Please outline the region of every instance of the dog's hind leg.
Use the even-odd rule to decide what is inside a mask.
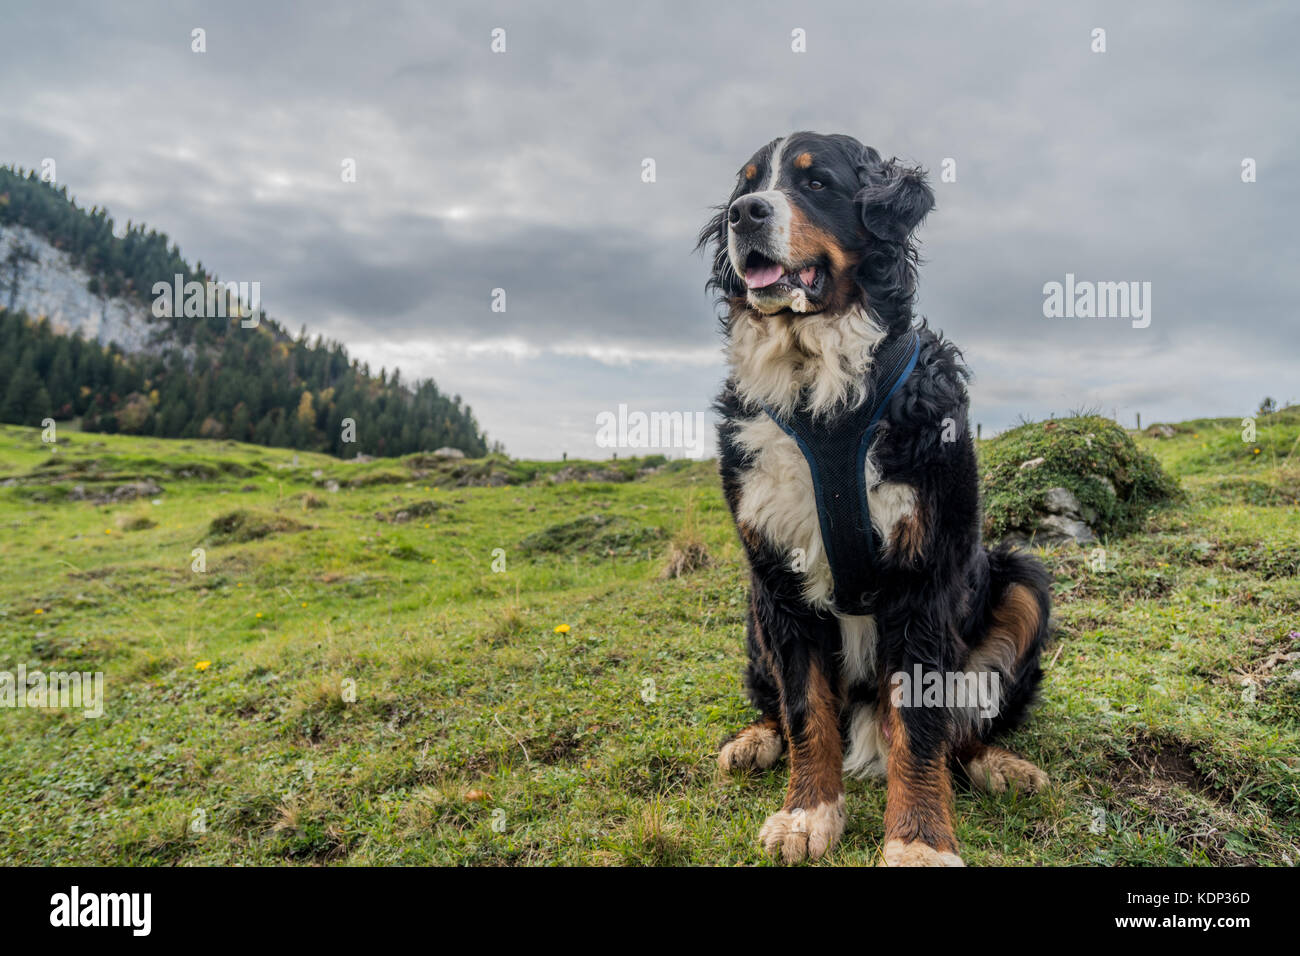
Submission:
[[[1009,789],[1038,790],[1048,786],[1048,776],[1032,763],[990,742],[1000,733],[1023,722],[1034,699],[1043,673],[1039,661],[1041,649],[1047,638],[1050,595],[1046,573],[1030,555],[1001,548],[989,553],[990,591],[989,624],[981,640],[972,647],[963,669],[978,676],[998,675],[1000,691],[995,714],[985,720],[969,714],[962,723],[963,735],[955,757],[973,786],[991,792],[1003,792]]]
[[[1047,774],[1032,763],[999,746],[973,741],[965,746],[959,755],[958,762],[972,786],[990,793],[1000,793],[1009,790],[1037,791],[1045,788],[1050,784]]]
[[[734,772],[749,770],[765,770],[776,764],[785,749],[785,738],[777,718],[766,715],[730,737],[722,744],[718,757],[718,762],[723,771]]]

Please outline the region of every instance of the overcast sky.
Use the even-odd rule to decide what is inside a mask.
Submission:
[[[25,3],[3,0],[0,25],[0,162],[35,167],[47,156],[78,201],[168,232],[186,256],[231,281],[260,281],[265,309],[286,325],[343,340],[356,356],[463,394],[490,435],[518,456],[595,455],[596,414],[608,410],[706,411],[724,374],[705,260],[691,251],[697,230],[756,147],[795,128],[842,133],[930,168],[938,205],[923,229],[920,311],[961,346],[974,373],[972,418],[989,430],[1087,406],[1149,421],[1251,413],[1264,395],[1300,401],[1297,240],[1300,6],[1293,3],[909,4],[863,2],[638,5],[635,12],[615,3]],[[1125,320],[1045,318],[1043,286],[1070,273],[1080,280],[1151,282],[1151,325],[1140,329]],[[791,51],[793,29],[806,30],[807,53]],[[356,159],[357,182],[341,181],[343,159]],[[506,53],[492,53],[492,29],[505,29]],[[193,29],[206,30],[206,53],[191,52]],[[1242,159],[1257,163],[1257,182],[1242,183]],[[944,159],[955,159],[956,182],[939,182]],[[642,159],[655,159],[657,181],[642,182]],[[506,312],[491,311],[494,288],[506,290]],[[1105,28],[1106,52],[1093,53],[1093,29]]]

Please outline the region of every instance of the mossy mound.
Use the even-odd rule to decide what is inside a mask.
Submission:
[[[1125,430],[1112,420],[1096,416],[1080,416],[1021,425],[983,444],[979,452],[986,536],[992,541],[1007,538],[1045,543],[1073,540],[1085,542],[1098,536],[1125,534],[1137,529],[1150,509],[1181,494],[1178,486],[1155,458],[1138,448]]]
[[[594,514],[548,527],[525,537],[520,543],[525,555],[550,554],[562,555],[585,554],[597,554],[612,557],[644,557],[654,545],[666,536],[661,528],[645,525],[619,515],[604,515]]]
[[[219,544],[240,543],[259,539],[278,533],[306,530],[310,527],[283,516],[247,510],[236,510],[219,516],[211,521],[208,533],[208,541]]]

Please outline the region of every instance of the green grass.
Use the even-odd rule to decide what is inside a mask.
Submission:
[[[28,864],[730,864],[764,862],[756,831],[783,798],[785,770],[724,780],[713,763],[718,741],[751,718],[741,687],[746,574],[711,463],[446,461],[418,457],[354,464],[318,455],[217,442],[155,440],[65,432],[53,453],[34,428],[0,427],[0,669],[104,671],[106,715],[92,720],[68,710],[0,709],[0,862]],[[1063,549],[1045,555],[1054,574],[1060,639],[1047,649],[1043,707],[1010,744],[1051,773],[1053,788],[1037,797],[957,794],[958,837],[968,864],[1291,864],[1300,859],[1300,634],[1299,415],[1287,410],[1260,422],[1257,446],[1241,443],[1239,421],[1186,423],[1172,439],[1137,438],[1180,481],[1185,497],[1136,521],[1133,534],[1103,538],[1104,553]],[[848,832],[826,864],[875,864],[882,836],[883,784],[850,782]],[[679,577],[660,579],[672,551],[688,546],[708,554]],[[122,502],[108,497],[121,484],[154,481],[162,492]]]

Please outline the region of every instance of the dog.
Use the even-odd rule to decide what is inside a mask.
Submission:
[[[716,402],[721,483],[750,567],[745,686],[760,718],[723,743],[717,761],[726,772],[768,769],[788,750],[790,771],[784,805],[761,826],[759,841],[771,856],[788,863],[824,856],[845,830],[844,774],[887,777],[883,865],[962,865],[953,828],[953,771],[985,790],[1040,789],[1049,783],[1041,769],[992,742],[1025,718],[1041,679],[1040,652],[1048,634],[1051,590],[1044,567],[1026,553],[982,544],[976,456],[968,425],[967,370],[956,347],[913,316],[918,264],[915,231],[935,204],[923,170],[889,159],[850,136],[797,132],[764,145],[740,170],[732,195],[700,232],[698,247],[712,255],[711,289],[718,294],[730,376]],[[979,683],[994,689],[976,706],[961,690]]]

